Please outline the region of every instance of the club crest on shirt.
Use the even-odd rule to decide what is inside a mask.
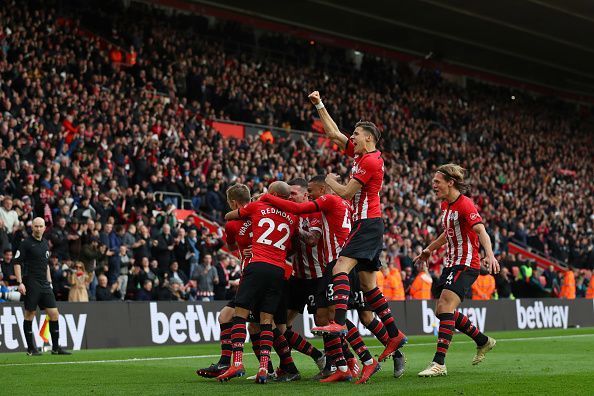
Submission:
[[[360,174],[364,174],[366,173],[365,169],[360,168],[358,164],[355,164],[352,168],[351,174],[352,173],[353,175]]]
[[[453,238],[455,236],[455,232],[453,228],[451,227],[450,226],[447,230],[447,235],[451,238]]]
[[[476,213],[471,213],[470,216],[470,220],[474,221],[475,220],[478,218],[478,214]]]

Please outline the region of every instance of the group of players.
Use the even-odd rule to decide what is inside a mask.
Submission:
[[[327,137],[354,160],[349,182],[343,186],[336,175],[316,176],[309,180],[295,179],[288,182],[277,181],[270,184],[267,194],[251,198],[248,186],[237,184],[227,189],[227,199],[232,211],[226,214],[227,247],[240,253],[243,271],[236,297],[220,313],[221,354],[220,361],[196,372],[201,376],[225,381],[245,375],[243,352],[248,329],[255,354],[260,364],[254,381],[263,384],[272,378],[284,382],[301,379],[291,355],[292,349],[311,356],[320,371],[316,378],[323,382],[350,381],[357,377],[357,383],[366,383],[380,368],[380,362],[392,356],[394,362],[394,377],[403,376],[406,360],[400,349],[408,340],[398,328],[387,301],[376,284],[376,271],[380,270],[384,228],[380,198],[384,175],[384,165],[381,152],[376,149],[381,137],[379,129],[371,122],[358,122],[350,139],[342,134],[322,103],[319,92],[315,91],[308,96],[317,109]],[[438,288],[437,316],[440,320],[437,348],[433,361],[419,376],[447,375],[444,359],[455,328],[476,340],[477,350],[472,364],[480,363],[496,341],[482,334],[457,308],[479,273],[479,241],[485,251],[487,268],[498,273],[499,267],[480,216],[471,200],[464,195],[464,169],[449,163],[438,168],[433,180],[433,190],[442,203],[442,234],[415,259],[415,263],[423,266],[433,251],[447,243],[445,266]],[[318,350],[292,329],[292,323],[305,306],[314,317],[313,333],[324,337],[324,352]],[[356,309],[363,324],[386,347],[377,360],[371,355],[354,324],[346,318],[347,309]],[[273,347],[281,359],[279,369],[274,371],[270,358]],[[363,368],[349,350],[349,345],[358,356]]]

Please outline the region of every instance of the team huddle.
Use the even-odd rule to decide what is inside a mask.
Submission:
[[[236,296],[220,313],[221,355],[218,362],[196,372],[201,376],[226,381],[246,374],[243,362],[244,344],[249,330],[253,350],[259,362],[259,369],[253,379],[262,385],[271,379],[282,382],[294,381],[301,378],[291,356],[292,349],[309,356],[320,370],[315,379],[325,382],[355,381],[363,384],[381,369],[380,363],[391,357],[394,363],[394,377],[400,378],[405,372],[405,357],[401,350],[408,338],[398,328],[386,299],[376,284],[376,273],[381,267],[384,227],[380,197],[384,176],[384,165],[381,152],[376,149],[382,134],[372,122],[358,122],[350,139],[342,134],[322,103],[319,93],[315,91],[308,96],[317,109],[327,137],[354,160],[349,181],[344,186],[334,174],[271,183],[266,194],[252,198],[248,186],[237,184],[227,189],[227,199],[232,211],[226,215],[227,246],[239,252],[243,273]],[[477,352],[472,362],[477,365],[495,345],[495,340],[482,334],[457,308],[476,279],[480,268],[479,242],[485,252],[485,264],[491,272],[498,272],[499,267],[480,216],[471,200],[464,195],[464,169],[448,163],[438,168],[433,180],[433,190],[442,202],[442,234],[415,259],[416,265],[424,265],[433,251],[447,243],[445,267],[437,287],[438,300],[436,313],[440,321],[436,353],[430,365],[418,375],[428,377],[446,375],[445,358],[455,328],[468,335],[477,343]],[[324,351],[320,351],[292,329],[292,322],[306,308],[314,317],[315,326],[311,332],[324,338]],[[355,326],[345,315],[349,309],[357,310],[362,324],[386,347],[377,359],[372,356]],[[279,367],[275,372],[270,357],[273,347],[280,359]]]

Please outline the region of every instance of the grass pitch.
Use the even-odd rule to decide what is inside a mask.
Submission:
[[[64,395],[187,395],[199,393],[206,396],[242,394],[275,395],[320,395],[329,394],[341,396],[355,394],[378,395],[464,395],[543,394],[594,395],[594,328],[561,330],[546,330],[488,333],[498,341],[496,347],[479,366],[472,366],[471,362],[475,349],[474,343],[463,334],[456,333],[446,359],[449,376],[437,378],[418,378],[417,373],[429,364],[435,349],[435,336],[412,336],[404,351],[408,359],[406,375],[397,380],[392,377],[393,366],[391,360],[382,363],[383,369],[364,386],[352,383],[320,384],[309,379],[318,371],[310,358],[294,352],[293,356],[303,378],[299,382],[257,385],[243,378],[237,378],[223,384],[198,377],[194,371],[218,360],[219,346],[215,344],[76,351],[72,356],[51,356],[48,352],[40,357],[28,357],[23,353],[0,354],[0,395],[60,394]],[[255,356],[246,354],[245,359],[248,376],[255,373],[257,365]],[[365,339],[374,355],[379,355],[382,349],[376,339]],[[321,340],[315,339],[314,344],[320,348]],[[273,359],[276,365],[279,358],[273,353]],[[252,351],[248,343],[245,352]]]

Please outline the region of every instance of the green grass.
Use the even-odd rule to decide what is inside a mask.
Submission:
[[[308,379],[316,373],[315,365],[309,358],[294,352],[295,361],[304,379],[289,384],[270,383],[266,386],[256,385],[240,377],[224,384],[196,376],[194,371],[218,359],[209,355],[219,355],[218,344],[76,351],[72,356],[56,356],[28,357],[21,353],[0,354],[0,394],[13,395],[55,394],[66,395],[159,395],[200,394],[206,396],[239,394],[284,395],[330,394],[340,396],[354,394],[377,395],[435,394],[443,395],[548,394],[594,394],[594,328],[579,329],[529,331],[497,333],[489,334],[498,340],[498,344],[481,365],[475,367],[470,364],[475,348],[470,339],[461,334],[456,334],[447,357],[448,377],[420,379],[415,375],[426,366],[433,356],[435,338],[431,336],[413,336],[404,350],[408,359],[406,376],[397,380],[392,377],[392,361],[383,363],[383,370],[377,373],[367,385],[355,385],[350,383],[320,384]],[[253,374],[257,365],[254,356],[248,355],[245,359],[249,375]],[[378,355],[382,350],[374,339],[366,339],[374,354]],[[117,362],[88,362],[98,360],[125,360]],[[82,362],[70,364],[41,364],[57,362]],[[157,358],[154,360],[129,360],[134,359]],[[320,340],[314,340],[318,347]],[[247,344],[246,352],[251,350]]]

